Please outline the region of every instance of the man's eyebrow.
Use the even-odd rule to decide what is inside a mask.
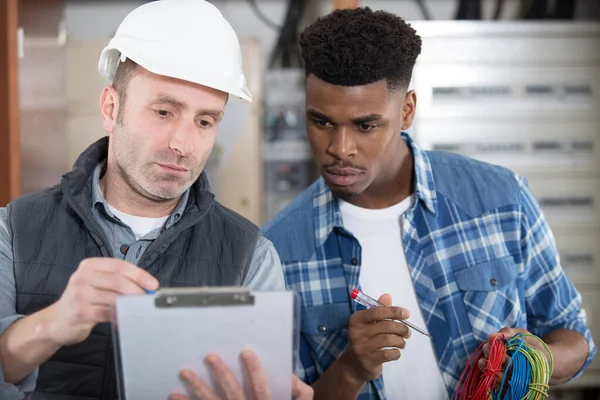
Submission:
[[[378,114],[371,114],[363,116],[352,119],[352,122],[357,125],[364,124],[378,120],[382,119],[383,117],[382,115]]]
[[[159,102],[169,104],[177,108],[182,109],[186,109],[188,108],[187,104],[176,99],[168,95],[164,94],[158,94],[156,97]]]
[[[384,117],[379,114],[368,114],[368,115],[357,117],[351,120],[352,123],[356,125],[364,124],[378,120],[382,119]],[[330,117],[313,109],[307,109],[307,114],[315,118],[325,121],[332,121]]]
[[[197,115],[207,115],[213,118],[217,121],[218,121],[222,118],[224,114],[222,110],[214,109],[200,109],[202,110],[198,110]]]
[[[307,109],[307,114],[315,118],[316,118],[327,121],[331,121],[331,118],[330,118],[324,114],[321,113],[313,109]]]
[[[179,109],[187,109],[189,108],[187,104],[176,99],[168,95],[164,94],[158,94],[157,99],[159,102],[169,104]],[[216,120],[220,120],[223,116],[224,112],[219,109],[200,109],[195,113],[198,115],[206,115],[211,117]]]

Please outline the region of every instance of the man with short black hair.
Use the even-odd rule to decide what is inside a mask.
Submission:
[[[302,301],[301,378],[314,387],[316,399],[454,399],[456,386],[469,357],[489,335],[502,330],[508,337],[527,329],[544,340],[554,356],[554,368],[550,383],[561,383],[578,375],[589,365],[596,351],[581,305],[581,297],[560,266],[553,236],[524,179],[509,170],[453,154],[422,150],[406,132],[413,122],[417,103],[416,93],[408,89],[412,70],[421,49],[421,38],[406,22],[391,13],[361,8],[335,11],[312,24],[301,35],[300,44],[306,71],[306,101],[307,135],[322,177],[263,227],[266,237],[272,240],[283,263],[288,287],[299,292]],[[387,306],[366,310],[352,301],[349,294],[357,286]],[[406,326],[395,321],[409,318],[415,325],[427,328],[433,339],[409,330]]]

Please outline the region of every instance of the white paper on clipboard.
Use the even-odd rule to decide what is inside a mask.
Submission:
[[[190,369],[211,385],[217,394],[222,394],[213,380],[204,360],[208,354],[217,354],[222,358],[250,396],[249,382],[239,356],[242,350],[251,349],[257,354],[269,380],[272,398],[277,399],[291,398],[291,380],[298,343],[299,307],[296,295],[292,291],[251,292],[247,288],[233,287],[215,288],[187,288],[163,289],[154,295],[124,296],[118,298],[116,302],[113,329],[115,344],[115,356],[120,400],[153,399],[167,399],[171,393],[187,393],[178,375],[182,369]]]

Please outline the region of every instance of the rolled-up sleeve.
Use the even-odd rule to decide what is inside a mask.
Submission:
[[[587,342],[589,347],[588,356],[583,366],[571,379],[578,377],[591,363],[596,353],[596,347],[586,321],[586,313],[582,307],[582,299],[581,295],[562,269],[554,237],[546,221],[543,213],[538,203],[529,190],[525,179],[520,178],[521,192],[521,203],[523,215],[521,226],[521,246],[527,279],[525,293],[528,329],[539,338],[553,330],[561,328],[575,331],[581,334]]]
[[[16,313],[16,293],[13,264],[12,241],[8,225],[7,212],[6,208],[0,208],[0,335],[4,333],[13,323],[23,316]],[[8,400],[24,398],[26,393],[34,390],[38,372],[37,369],[16,385],[5,382],[2,366],[0,363],[0,399],[6,399]]]

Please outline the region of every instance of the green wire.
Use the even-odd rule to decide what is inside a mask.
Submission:
[[[549,387],[548,383],[552,374],[553,368],[553,357],[547,345],[538,337],[532,334],[526,334],[522,336],[534,338],[539,341],[543,346],[549,355],[549,361],[543,352],[532,346],[527,345],[524,341],[519,350],[520,339],[516,336],[507,340],[506,345],[508,351],[518,351],[526,357],[531,367],[531,381],[529,385],[529,390],[525,397],[520,400],[541,400],[548,397],[548,393]]]

